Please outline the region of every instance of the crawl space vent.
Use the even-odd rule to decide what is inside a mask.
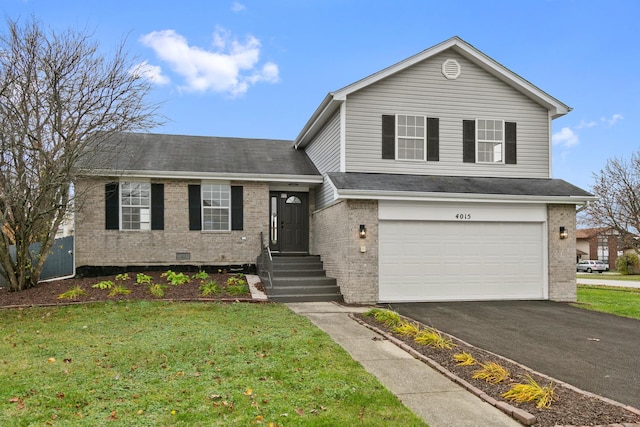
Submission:
[[[442,63],[442,74],[448,79],[456,79],[460,76],[461,72],[461,68],[459,64],[456,60],[452,59],[448,59]]]
[[[177,252],[176,255],[176,260],[179,261],[186,261],[191,259],[191,253],[187,252]]]

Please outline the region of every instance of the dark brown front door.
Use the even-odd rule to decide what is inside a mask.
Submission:
[[[271,219],[270,228],[270,250],[283,253],[308,253],[308,238],[309,234],[308,223],[308,193],[270,192],[270,215]]]

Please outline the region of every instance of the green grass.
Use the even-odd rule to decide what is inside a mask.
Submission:
[[[604,286],[597,286],[579,285],[577,289],[577,307],[613,314],[615,315],[640,319],[640,289],[634,288],[623,288]]]
[[[37,425],[75,426],[80,425],[140,426],[241,425],[305,426],[354,425],[370,426],[389,425],[418,426],[424,424],[323,332],[282,305],[177,303],[120,301],[73,306],[0,311],[0,425],[24,426]]]

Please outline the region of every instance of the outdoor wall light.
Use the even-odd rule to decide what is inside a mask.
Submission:
[[[560,239],[564,239],[568,238],[568,232],[564,226],[561,226],[559,229],[559,235]]]
[[[366,228],[364,224],[361,224],[359,227],[359,235],[361,239],[367,238],[366,237]]]

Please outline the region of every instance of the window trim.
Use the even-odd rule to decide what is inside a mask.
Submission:
[[[224,233],[232,231],[232,187],[229,182],[211,181],[202,181],[200,185],[200,208],[201,222],[200,227],[202,232],[213,233]],[[224,207],[215,207],[209,206],[205,207],[204,203],[205,199],[204,194],[206,186],[220,186],[225,187],[228,202],[228,206]],[[227,228],[218,230],[214,229],[205,229],[205,209],[222,211],[223,210],[227,210]]]
[[[119,215],[119,231],[147,232],[152,230],[152,213],[151,215],[152,205],[151,195],[152,191],[151,188],[152,186],[150,180],[131,179],[133,180],[119,180],[118,187],[119,192],[118,197],[119,207],[118,211]],[[123,228],[124,216],[123,209],[126,208],[136,207],[143,208],[143,205],[125,205],[123,199],[124,194],[123,187],[124,184],[133,184],[131,183],[140,184],[144,184],[148,185],[148,203],[146,207],[148,211],[148,218],[147,227],[142,228],[142,222],[139,222],[140,228]]]
[[[410,114],[406,113],[400,114],[396,113],[395,116],[395,124],[394,128],[395,140],[395,160],[401,161],[416,162],[427,162],[427,151],[428,147],[427,140],[427,135],[428,119],[426,115],[418,114]],[[422,118],[423,124],[423,137],[416,137],[400,136],[398,130],[400,125],[399,122],[399,116],[407,117]],[[414,158],[410,159],[406,158],[399,158],[399,147],[401,138],[406,139],[410,139],[418,141],[422,138],[423,152],[422,158]]]
[[[475,151],[476,159],[475,163],[484,164],[490,164],[494,165],[499,164],[505,164],[506,151],[505,142],[506,138],[505,137],[505,126],[506,120],[502,119],[484,118],[475,118]],[[501,140],[493,139],[481,139],[479,136],[480,129],[479,122],[484,121],[501,122],[501,132],[502,136]],[[495,143],[500,142],[500,161],[480,161],[480,152],[479,147],[481,143]]]

